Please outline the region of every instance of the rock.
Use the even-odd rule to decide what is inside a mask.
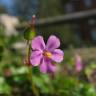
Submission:
[[[5,35],[8,36],[17,35],[19,33],[17,32],[15,27],[19,24],[19,19],[17,17],[6,15],[8,14],[4,14],[0,15],[0,22],[5,28]]]
[[[12,47],[15,49],[20,50],[22,50],[26,48],[26,43],[22,42],[17,42],[15,43],[14,43]]]

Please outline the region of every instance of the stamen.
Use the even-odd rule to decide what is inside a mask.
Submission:
[[[45,57],[50,58],[52,57],[52,53],[47,51],[46,50],[43,54]]]

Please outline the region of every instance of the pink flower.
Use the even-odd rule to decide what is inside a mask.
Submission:
[[[76,67],[76,71],[79,72],[83,69],[82,62],[82,60],[80,56],[78,55],[76,55],[76,65],[75,65]]]
[[[56,66],[55,66],[54,62],[59,63],[63,60],[63,58],[64,54],[62,50],[58,49],[57,49],[60,45],[60,41],[59,40],[56,36],[52,35],[51,35],[48,40],[46,46],[45,44],[42,36],[38,36],[33,39],[32,42],[32,52],[30,58],[30,63],[34,66],[38,66],[39,64],[40,70],[42,73],[53,72],[56,70]]]

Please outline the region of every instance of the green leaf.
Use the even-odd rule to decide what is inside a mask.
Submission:
[[[0,62],[2,59],[2,57],[4,49],[2,45],[0,45]]]
[[[11,90],[10,86],[6,83],[4,78],[2,77],[0,77],[0,93],[9,94],[10,94]]]
[[[0,45],[0,54],[3,53],[4,49],[2,45]]]

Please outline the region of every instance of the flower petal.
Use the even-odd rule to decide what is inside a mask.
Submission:
[[[56,36],[52,35],[51,35],[48,40],[46,47],[46,49],[51,51],[59,47],[60,45],[60,41]]]
[[[83,69],[82,60],[80,56],[78,55],[76,55],[76,71],[79,72]]]
[[[43,73],[47,73],[47,63],[45,59],[43,57],[42,62],[40,66],[40,71]]]
[[[49,62],[48,65],[48,70],[47,68],[48,73],[54,73],[57,69],[56,65],[54,64],[51,63],[53,62]]]
[[[52,58],[51,59],[56,62],[59,63],[63,60],[64,54],[64,52],[63,51],[59,49],[55,49],[52,54]]]
[[[36,66],[40,64],[42,57],[42,55],[40,51],[32,51],[30,58],[30,63],[34,66]]]
[[[44,50],[45,46],[45,44],[42,36],[38,36],[32,40],[32,46],[33,50]]]
[[[83,69],[82,66],[82,64],[81,63],[77,63],[76,66],[76,71],[79,72]]]

